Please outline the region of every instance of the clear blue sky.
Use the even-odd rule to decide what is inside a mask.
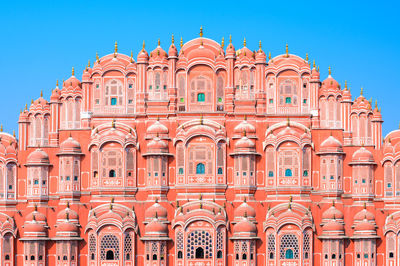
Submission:
[[[235,47],[240,48],[245,36],[248,48],[256,50],[261,39],[264,51],[269,52],[274,56],[284,52],[285,43],[288,43],[290,52],[304,57],[306,53],[320,66],[322,80],[327,76],[328,66],[332,66],[332,76],[343,85],[346,79],[354,97],[359,95],[360,87],[364,87],[364,97],[377,99],[385,120],[383,130],[384,134],[399,127],[400,69],[400,24],[398,18],[399,4],[395,1],[375,1],[370,4],[366,1],[191,1],[114,1],[6,1],[2,2],[0,10],[0,49],[2,53],[0,60],[0,87],[2,95],[0,102],[0,122],[4,124],[4,130],[11,132],[16,129],[20,109],[27,103],[40,96],[40,91],[44,90],[44,97],[48,99],[57,79],[61,80],[69,77],[73,65],[79,78],[89,58],[93,63],[97,50],[100,56],[113,52],[115,39],[119,45],[119,52],[129,54],[132,49],[136,57],[145,39],[147,51],[154,49],[160,37],[163,48],[167,49],[170,43],[170,37],[173,32],[177,41],[182,36],[185,41],[198,36],[200,24],[204,26],[204,36],[220,41],[223,36],[227,40],[232,33]]]

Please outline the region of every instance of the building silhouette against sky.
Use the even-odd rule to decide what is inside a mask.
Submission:
[[[19,138],[4,132],[0,133],[0,248],[2,265],[108,265],[191,265],[195,266],[228,265],[396,265],[400,263],[399,213],[400,193],[400,130],[392,131],[384,140],[382,136],[382,118],[379,108],[361,95],[354,99],[346,85],[342,88],[331,74],[322,81],[318,69],[309,59],[290,54],[287,46],[284,54],[273,57],[264,53],[260,43],[257,52],[247,48],[245,39],[242,49],[235,49],[230,41],[219,43],[206,37],[201,36],[185,43],[170,44],[167,52],[159,45],[148,54],[144,46],[137,56],[120,54],[116,43],[114,53],[96,59],[93,65],[89,64],[79,80],[72,70],[72,76],[54,89],[49,100],[39,97],[22,111],[19,118]]]

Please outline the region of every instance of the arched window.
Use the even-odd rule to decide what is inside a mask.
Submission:
[[[294,254],[292,249],[287,249],[285,253],[285,259],[292,259],[294,258]]]
[[[183,252],[182,251],[178,251],[178,259],[182,259],[183,257]]]
[[[121,106],[123,98],[122,99],[123,93],[122,83],[118,80],[110,80],[112,81],[108,81],[105,85],[105,103],[106,105],[117,106],[117,105]]]
[[[157,254],[153,254],[152,259],[153,260],[157,260]]]
[[[114,260],[114,252],[112,250],[108,250],[106,253],[106,260]]]
[[[95,259],[96,247],[96,239],[94,235],[95,234],[91,234],[89,238],[89,248],[90,256],[91,260],[94,260]]]
[[[220,259],[222,258],[222,252],[220,249],[217,253],[217,258]]]
[[[203,93],[198,93],[197,97],[197,101],[200,102],[204,102],[205,100],[205,94]]]
[[[205,165],[202,163],[198,163],[196,166],[196,174],[205,174]]]
[[[196,254],[195,258],[198,259],[203,259],[204,257],[204,249],[202,247],[198,247],[196,250]]]
[[[285,172],[285,176],[287,177],[291,177],[292,175],[292,170],[290,169],[286,169]]]
[[[116,176],[115,171],[116,170],[110,170],[109,173],[109,177],[115,177]]]
[[[244,253],[242,255],[242,260],[246,260],[247,259],[247,255],[248,254]]]

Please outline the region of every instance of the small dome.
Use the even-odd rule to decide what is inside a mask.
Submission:
[[[40,97],[33,102],[33,106],[41,106],[48,105],[48,101],[42,97]]]
[[[138,62],[143,63],[143,62],[147,62],[149,58],[147,51],[146,51],[143,46],[143,49],[139,52],[138,57]]]
[[[146,236],[152,236],[150,235],[159,236],[167,236],[168,234],[168,228],[166,224],[162,223],[157,219],[153,219],[152,221],[145,226],[145,230]]]
[[[311,78],[315,80],[319,80],[320,78],[320,74],[315,67],[312,69],[311,76]]]
[[[246,120],[245,120],[240,123],[234,128],[234,133],[240,134],[244,134],[242,133],[246,132],[246,134],[254,134],[256,132],[256,128]]]
[[[56,229],[57,233],[56,233],[57,235],[61,233],[62,234],[68,233],[69,234],[77,234],[78,230],[78,226],[75,224],[71,222],[65,221],[67,222],[63,222],[59,224],[58,224]]]
[[[256,63],[260,63],[259,64],[261,63],[265,64],[266,62],[266,55],[262,49],[261,50],[261,46],[260,48],[256,53]]]
[[[27,163],[30,164],[49,164],[49,157],[46,152],[39,148],[34,151],[30,153],[27,159]]]
[[[332,206],[326,210],[322,215],[322,219],[343,219],[344,217],[343,213],[334,206]]]
[[[322,86],[321,87],[325,89],[330,89],[335,90],[340,89],[340,85],[339,84],[335,79],[330,76],[332,75],[329,75],[327,79],[326,79],[322,82]]]
[[[245,136],[243,137],[235,143],[235,148],[238,149],[251,149],[255,147],[255,143],[251,140]]]
[[[57,86],[52,92],[50,99],[52,101],[58,101],[61,94],[61,91]]]
[[[162,49],[160,45],[158,45],[150,54],[151,59],[154,58],[160,58],[160,60],[165,59],[168,57],[167,53]]]
[[[250,236],[255,236],[257,232],[257,229],[255,225],[250,221],[246,218],[243,218],[241,221],[234,225],[233,230],[234,235],[239,236],[237,235]]]
[[[167,219],[167,209],[161,205],[157,202],[150,207],[151,208],[146,209],[145,214],[145,218],[148,219],[153,219],[157,217],[157,218],[162,219]]]
[[[46,229],[44,224],[40,223],[37,221],[29,221],[31,222],[26,222],[24,225],[24,235],[33,235],[31,234],[37,235],[44,234],[46,233]]]
[[[156,137],[147,144],[147,148],[150,150],[166,150],[168,148],[168,144],[164,141],[157,137]]]
[[[79,88],[81,87],[81,83],[74,75],[74,73],[70,78],[64,81],[63,85],[63,89],[66,88],[70,87],[74,88],[79,87]]]
[[[31,221],[35,220],[39,222],[46,222],[46,216],[43,214],[35,210],[35,211],[32,212],[25,217],[25,221]]]
[[[356,231],[375,231],[375,225],[371,223],[371,222],[366,219],[364,219],[364,220],[357,224],[354,229]]]
[[[169,57],[174,57],[178,56],[178,52],[176,46],[172,43],[170,47],[169,46],[169,50],[168,53]]]
[[[327,139],[322,142],[320,148],[322,153],[323,152],[329,152],[327,151],[334,152],[342,152],[343,150],[341,142],[332,136],[329,136]]]
[[[232,43],[229,43],[228,47],[227,45],[226,53],[226,57],[235,57],[236,53],[235,49]]]
[[[80,219],[77,213],[78,212],[76,212],[68,207],[60,211],[57,215],[57,220],[72,220],[72,221]]]
[[[155,134],[153,135],[162,134],[168,134],[168,128],[159,121],[157,119],[157,121],[147,128],[147,134]]]
[[[375,218],[374,214],[369,211],[365,208],[364,209],[360,211],[354,216],[354,220],[356,221],[360,221],[365,219],[370,220],[375,220]]]
[[[353,154],[352,161],[359,162],[374,162],[374,159],[373,154],[364,147],[361,147]]]
[[[248,202],[244,202],[234,210],[234,216],[235,218],[242,217],[246,217],[246,216],[250,217],[254,217],[256,216],[256,212],[254,208],[251,206],[246,203]]]
[[[81,153],[81,147],[78,141],[77,141],[73,138],[71,136],[61,143],[60,148],[60,152],[63,153]]]
[[[328,231],[344,231],[344,225],[336,220],[332,220],[330,221],[324,225],[323,226],[322,230],[325,232]]]

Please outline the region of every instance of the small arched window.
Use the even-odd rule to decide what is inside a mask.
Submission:
[[[290,169],[286,169],[285,172],[285,176],[287,177],[291,177],[292,175],[292,170]]]
[[[197,97],[197,101],[200,102],[205,102],[205,94],[203,93],[198,93]]]
[[[157,254],[153,254],[152,259],[153,260],[157,260]]]
[[[220,249],[217,253],[217,258],[220,259],[222,258],[222,252]]]
[[[10,260],[10,255],[6,254],[8,255],[5,255],[5,260]]]
[[[198,247],[196,250],[196,259],[203,259],[204,257],[204,249],[202,247]]]
[[[183,257],[183,252],[182,251],[178,251],[178,259],[182,259]]]
[[[198,163],[196,167],[196,174],[205,174],[205,165],[202,163]]]
[[[292,249],[287,249],[285,253],[285,259],[293,259],[294,255],[294,254]]]
[[[114,260],[114,252],[112,250],[108,250],[106,253],[106,260]]]
[[[242,255],[242,260],[246,260],[247,259],[247,255],[248,254],[244,253]]]
[[[109,177],[115,177],[116,176],[115,171],[116,170],[110,170],[109,173]]]
[[[219,167],[218,170],[218,174],[220,175],[224,174],[223,173],[222,167]]]

